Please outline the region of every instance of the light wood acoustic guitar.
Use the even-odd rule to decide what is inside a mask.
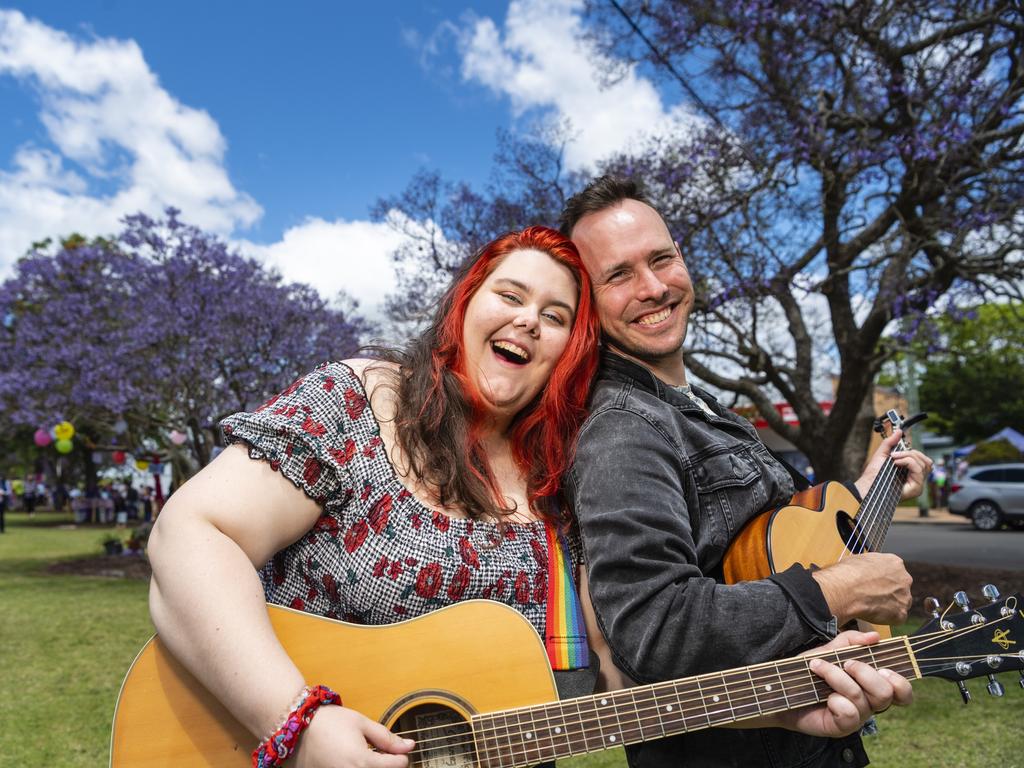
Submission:
[[[809,670],[807,656],[558,702],[544,645],[531,624],[512,608],[493,602],[474,599],[407,621],[378,628],[352,625],[274,606],[267,607],[277,636],[308,681],[328,685],[341,694],[344,704],[417,741],[410,763],[416,768],[514,768],[730,723],[824,701],[831,690]],[[156,635],[140,652],[123,683],[113,721],[110,765],[114,768],[242,767],[250,765],[255,739],[172,657]],[[969,615],[950,606],[941,618],[938,614],[914,636],[883,641],[872,647],[852,647],[816,654],[838,664],[853,657],[913,679],[933,674],[959,681],[991,672],[995,662],[1001,671],[1024,667],[1019,649],[1024,643],[1024,615],[1019,594],[1000,601],[997,595],[987,606]]]
[[[825,567],[839,562],[844,556],[870,551],[880,551],[890,527],[908,473],[889,458],[884,463],[863,500],[859,502],[851,491],[840,482],[826,482],[797,493],[787,505],[766,511],[749,521],[734,539],[723,557],[724,582],[730,584],[761,579],[786,570],[793,565]],[[876,423],[881,433],[887,420],[892,430],[904,429],[904,436],[909,428],[927,417],[924,413],[904,421],[894,409]],[[879,631],[884,638],[892,635],[888,627],[859,622],[863,629]],[[907,443],[902,438],[894,450],[907,450]]]

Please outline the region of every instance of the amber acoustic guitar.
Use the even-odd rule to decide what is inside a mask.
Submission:
[[[410,760],[414,768],[468,767],[513,768],[692,731],[821,702],[832,692],[810,669],[807,656],[558,702],[544,646],[531,624],[512,608],[491,601],[467,601],[403,623],[380,627],[350,625],[279,607],[268,607],[276,634],[309,681],[329,685],[341,694],[346,705],[417,741]],[[110,765],[119,768],[214,766],[241,768],[250,764],[255,739],[171,656],[156,636],[140,651],[123,684],[113,722]],[[1000,600],[992,587],[992,602],[970,615],[951,606],[912,636],[887,640],[871,647],[851,647],[817,654],[837,664],[853,658],[894,670],[910,680],[933,674],[958,681],[999,670],[1023,669],[1024,617],[1019,594]]]
[[[808,568],[812,566],[823,567],[837,563],[846,556],[867,551],[880,551],[891,524],[908,472],[887,458],[863,500],[859,502],[847,487],[838,482],[827,482],[797,493],[787,505],[761,513],[747,524],[732,542],[723,559],[724,579],[729,584],[762,579],[798,564]],[[894,409],[878,422],[880,427],[887,420],[892,430],[903,429],[905,433],[914,424],[926,418],[924,413],[904,421]],[[878,630],[885,638],[892,635],[888,627],[871,625],[862,622],[862,628]],[[907,444],[901,439],[894,450],[907,450]]]

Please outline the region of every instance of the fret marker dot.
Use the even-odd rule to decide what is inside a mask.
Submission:
[[[530,732],[528,732],[525,734],[527,739],[531,739],[533,738],[533,734]]]
[[[667,712],[671,712],[673,709],[672,705],[666,705],[665,707],[665,711]]]
[[[719,697],[718,695],[714,695],[712,698],[712,699],[714,702],[718,702],[719,701]]]
[[[600,703],[602,704],[600,705],[607,705],[607,699],[602,698]]]
[[[772,685],[770,684],[765,685],[765,691],[771,691],[772,689]]]
[[[561,732],[561,728],[559,727],[555,727],[554,731],[556,734],[560,734]]]
[[[616,740],[616,736],[613,735],[609,737],[609,741],[611,742],[615,742]]]

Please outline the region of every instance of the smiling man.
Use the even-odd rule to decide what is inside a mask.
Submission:
[[[695,293],[683,257],[660,216],[633,182],[602,176],[569,201],[562,216],[562,231],[575,241],[592,279],[604,345],[601,366],[591,396],[591,414],[582,429],[567,488],[583,537],[593,608],[619,668],[641,684],[776,659],[835,635],[838,627],[857,617],[883,624],[903,621],[910,602],[910,579],[899,557],[883,554],[857,555],[815,572],[796,567],[764,580],[725,586],[721,577],[721,559],[732,538],[757,512],[786,502],[794,495],[794,476],[763,446],[750,423],[721,407],[711,394],[687,384],[683,347]],[[858,737],[827,739],[778,729],[708,730],[626,748],[633,768],[680,766],[770,766],[777,768],[866,765],[868,760]],[[930,461],[917,451],[892,454],[896,463],[910,470],[904,496],[919,494]],[[890,439],[877,451],[856,486],[863,494],[896,441]]]

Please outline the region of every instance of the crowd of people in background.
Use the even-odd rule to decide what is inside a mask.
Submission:
[[[162,499],[158,499],[153,487],[144,484],[140,489],[130,482],[117,482],[101,485],[93,484],[68,488],[61,482],[48,485],[43,475],[31,475],[13,480],[0,475],[0,533],[4,533],[6,512],[18,510],[34,517],[36,510],[45,508],[72,514],[76,524],[92,523],[126,525],[134,521],[151,522],[160,509]]]

